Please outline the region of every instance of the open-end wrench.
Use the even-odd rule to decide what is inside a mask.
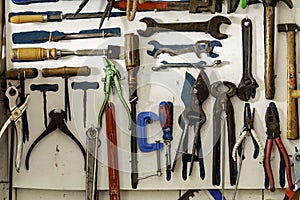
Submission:
[[[237,95],[240,99],[244,101],[249,101],[250,97],[255,98],[256,92],[256,88],[259,87],[259,86],[254,78],[252,74],[252,62],[251,64],[252,56],[252,23],[250,19],[244,18],[241,23],[242,27],[242,31],[243,51],[243,73],[242,78],[238,86],[237,91]]]
[[[201,22],[196,22],[174,23],[159,23],[157,22],[153,19],[149,17],[142,18],[140,21],[146,23],[147,27],[145,30],[140,30],[142,29],[137,30],[138,34],[145,37],[148,37],[152,35],[157,32],[179,31],[188,32],[203,32],[208,33],[212,36],[217,39],[225,39],[229,36],[220,32],[220,27],[223,23],[224,24],[230,25],[231,23],[230,19],[226,17],[222,16],[216,16],[207,21]]]
[[[147,43],[154,46],[154,48],[152,51],[148,50],[147,54],[154,57],[155,58],[162,53],[167,53],[172,56],[193,52],[197,55],[198,58],[201,58],[201,54],[206,53],[208,57],[215,58],[219,56],[219,54],[213,52],[215,46],[216,47],[222,47],[222,44],[218,41],[214,40],[212,41],[206,40],[202,40],[198,41],[194,44],[180,45],[164,45],[155,40],[152,40]]]
[[[172,68],[190,68],[203,69],[209,67],[216,67],[221,64],[221,60],[215,60],[212,64],[208,64],[204,61],[196,62],[198,63],[169,63],[166,61],[161,61],[162,65],[160,65],[157,67],[152,67],[152,70],[155,71],[159,71],[163,69]]]

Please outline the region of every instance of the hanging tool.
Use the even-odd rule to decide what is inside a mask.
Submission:
[[[73,142],[75,142],[80,149],[85,160],[84,166],[86,166],[87,162],[86,161],[86,153],[84,148],[79,141],[68,128],[65,122],[67,120],[67,116],[65,112],[62,110],[59,112],[55,112],[55,110],[52,110],[49,114],[49,118],[50,116],[51,120],[48,125],[44,132],[32,143],[28,150],[25,161],[26,169],[29,170],[29,164],[30,156],[33,150],[38,143],[48,135],[57,129],[58,129],[61,131],[73,140]]]
[[[84,129],[86,126],[86,111],[87,95],[87,90],[91,89],[96,90],[99,88],[99,83],[97,82],[89,82],[86,81],[82,82],[72,82],[71,85],[72,89],[76,90],[81,89],[79,90],[83,90],[84,94],[83,95],[83,103],[84,107],[83,109]]]
[[[194,193],[198,193],[200,190],[201,189],[196,189],[194,190],[188,190],[181,196],[179,196],[181,197],[177,199],[180,200],[189,200],[191,196],[193,198],[195,196]]]
[[[76,17],[77,13],[78,15],[80,11],[86,6],[89,1],[90,0],[82,0],[82,1],[78,8],[74,14]]]
[[[147,178],[154,176],[161,176],[162,174],[161,170],[160,153],[163,147],[163,143],[159,142],[161,141],[157,141],[154,143],[148,143],[147,138],[147,132],[146,125],[159,120],[159,118],[155,113],[151,112],[142,112],[138,114],[137,127],[138,140],[138,144],[140,151],[145,152],[149,152],[156,151],[157,161],[157,170],[156,174],[150,175],[146,177],[140,178],[139,179],[139,180]]]
[[[118,59],[120,55],[120,46],[118,46],[108,45],[108,49],[86,49],[73,51],[67,50],[61,50],[54,48],[49,49],[41,48],[12,48],[10,53],[10,57],[12,62],[39,61],[54,59],[54,60],[58,59],[62,57],[71,56],[106,56],[110,59]]]
[[[247,0],[247,4],[249,5],[258,3],[262,3],[264,7],[264,33],[265,43],[264,41],[265,49],[265,98],[268,99],[273,99],[275,95],[275,85],[274,64],[274,39],[275,9],[277,2],[281,1],[285,3],[289,8],[293,8],[293,4],[291,0]]]
[[[52,42],[52,41],[56,42],[62,40],[84,39],[91,38],[102,38],[115,37],[119,37],[121,36],[121,32],[120,28],[110,28],[106,29],[100,29],[83,30],[77,33],[67,33],[56,31],[51,32],[45,31],[35,31],[23,32],[13,33],[12,35],[12,39],[14,44],[35,44],[39,43]]]
[[[133,189],[137,188],[138,181],[137,148],[137,137],[136,126],[133,124],[136,124],[136,105],[138,100],[137,91],[137,75],[139,68],[140,64],[139,47],[139,40],[138,36],[132,33],[128,34],[125,34],[125,42],[124,49],[125,61],[126,69],[128,73],[129,98],[129,100],[131,107],[131,121],[132,119],[131,136],[130,142],[131,150],[131,184]]]
[[[215,58],[219,56],[219,54],[213,52],[215,46],[216,47],[222,47],[222,44],[218,41],[214,40],[212,41],[206,40],[202,40],[198,41],[194,44],[190,45],[191,44],[185,45],[164,45],[155,40],[152,40],[147,43],[154,46],[154,47],[153,51],[147,50],[147,54],[156,58],[162,53],[167,53],[172,56],[176,56],[182,54],[193,52],[195,53],[198,58],[201,58],[203,53],[212,58]]]
[[[64,15],[62,11],[54,11],[38,12],[34,12],[28,11],[26,12],[13,12],[9,13],[8,18],[9,22],[16,24],[30,23],[41,22],[39,23],[52,22],[60,22],[64,20],[88,19],[97,18],[101,18],[104,16],[104,12],[85,13],[81,13],[74,16],[74,13],[65,13]],[[124,16],[127,14],[124,12],[112,12],[110,17],[119,17]]]
[[[5,44],[4,36],[5,36],[4,30],[5,22],[5,1],[1,1],[0,4],[0,13],[1,11],[0,16],[0,47],[1,45],[0,52],[0,69],[1,73],[5,70],[5,66],[3,66],[3,57],[2,59],[3,52],[2,54],[3,50],[4,49],[2,49]]]
[[[196,22],[174,23],[159,23],[157,22],[153,19],[149,17],[142,18],[140,21],[146,23],[147,26],[145,30],[140,30],[142,29],[137,30],[138,34],[144,37],[148,37],[158,32],[168,32],[172,31],[191,32],[203,32],[208,33],[213,37],[217,39],[225,39],[229,36],[220,32],[220,27],[223,23],[224,24],[230,25],[231,23],[230,19],[226,17],[222,16],[216,16],[207,21],[201,22]]]
[[[20,5],[25,5],[33,3],[48,3],[52,2],[52,3],[60,1],[58,0],[10,0],[14,3]],[[75,1],[73,0],[61,0],[64,1]]]
[[[281,32],[286,32],[287,34],[287,46],[288,64],[287,68],[288,74],[287,79],[288,83],[287,102],[287,139],[292,140],[294,140],[299,139],[298,114],[298,105],[297,101],[300,97],[300,90],[297,90],[297,77],[296,73],[297,69],[296,64],[296,39],[295,41],[296,34],[300,29],[299,25],[292,23],[288,23],[290,24],[279,24],[278,27],[278,31]]]
[[[99,133],[97,129],[92,125],[86,132],[86,185],[85,200],[97,200],[97,189],[98,161],[98,149],[101,143],[100,139],[99,138]]]
[[[260,150],[260,164],[262,164],[264,159],[264,148],[255,130],[253,125],[254,119],[254,112],[255,112],[254,108],[252,114],[251,111],[250,105],[249,103],[245,103],[244,110],[244,126],[242,130],[239,138],[233,148],[232,155],[233,160],[236,161],[237,157],[236,153],[239,149],[240,160],[239,164],[239,168],[235,186],[235,189],[232,200],[235,200],[236,195],[239,182],[239,180],[241,172],[242,164],[244,157],[245,141],[246,137],[251,136],[254,146],[255,150],[254,151],[253,157],[256,159]],[[242,145],[242,146],[239,145],[243,144]]]
[[[5,95],[8,99],[8,103],[10,112],[10,116],[7,120],[2,126],[0,133],[0,138],[1,138],[3,134],[10,124],[11,124],[12,122],[16,129],[16,137],[17,135],[16,142],[15,166],[16,170],[18,173],[20,170],[22,153],[23,149],[23,135],[22,114],[27,108],[29,100],[30,94],[26,95],[26,99],[25,100],[21,105],[17,105],[17,101],[19,96],[19,93],[16,87],[12,86],[11,86],[9,87],[8,87],[5,93]]]
[[[281,159],[284,159],[285,170],[288,183],[288,188],[293,191],[293,184],[291,176],[291,171],[290,160],[287,152],[281,140],[280,135],[281,134],[280,127],[279,114],[275,103],[271,102],[267,108],[265,115],[265,120],[267,129],[266,134],[267,134],[267,138],[265,148],[265,161],[264,159],[265,172],[267,176],[267,181],[269,181],[270,189],[271,193],[275,191],[275,186],[273,174],[271,166],[271,155],[273,143],[275,141],[279,151],[280,151]],[[265,184],[266,186],[269,184]]]
[[[237,91],[237,95],[240,99],[244,101],[248,101],[251,97],[255,99],[256,92],[256,88],[260,87],[259,86],[254,78],[252,74],[252,23],[250,19],[246,18],[244,18],[241,23],[242,29],[242,38],[243,44],[242,42],[243,48],[243,73],[242,78],[238,86]]]
[[[157,67],[152,67],[153,72],[154,71],[158,71],[169,68],[192,68],[201,69],[218,67],[221,63],[221,60],[215,60],[212,64],[208,64],[204,61],[200,61],[196,63],[169,63],[166,61],[161,61],[162,64]]]
[[[192,173],[194,161],[198,161],[200,170],[200,178],[203,179],[205,178],[205,172],[203,155],[202,150],[201,135],[200,131],[202,126],[206,121],[206,116],[202,107],[202,105],[209,95],[209,81],[207,76],[205,72],[201,70],[196,80],[192,86],[187,84],[192,82],[192,80],[187,80],[184,87],[189,88],[189,93],[185,97],[182,92],[182,98],[185,103],[187,107],[186,107],[181,115],[181,118],[183,122],[182,128],[183,132],[180,139],[172,167],[172,171],[174,171],[176,162],[178,158],[178,153],[180,150],[182,138],[184,138],[182,143],[184,155],[182,157],[184,163],[183,166],[182,174],[184,181],[186,178],[186,168],[187,162],[191,162],[189,172],[190,177]],[[188,143],[187,145],[188,139],[189,127],[193,127],[194,131],[194,137],[192,149],[192,153],[190,154],[187,153]],[[190,79],[194,78],[187,78],[190,76],[186,74],[186,78]],[[191,100],[187,100],[187,98],[191,98]],[[190,104],[187,103],[190,102]]]
[[[111,87],[115,87],[116,90],[120,100],[124,107],[128,116],[129,121],[128,125],[128,129],[130,130],[132,126],[130,118],[130,110],[123,96],[120,83],[119,84],[120,74],[118,70],[115,66],[114,63],[105,57],[103,57],[103,60],[105,68],[105,75],[106,73],[105,80],[104,88],[105,94],[105,98],[99,112],[98,117],[98,128],[101,128],[102,126],[102,117],[104,112],[105,106],[108,103],[111,90]]]
[[[78,67],[71,67],[63,66],[65,67],[53,68],[43,68],[42,71],[42,76],[45,77],[62,77],[64,80],[64,89],[65,109],[65,113],[68,115],[69,119],[70,121],[71,119],[70,101],[69,98],[69,86],[68,81],[70,77],[75,76],[86,76],[90,75],[90,68],[86,66]]]
[[[40,91],[43,95],[43,103],[44,119],[44,124],[46,129],[48,124],[47,119],[47,113],[48,115],[47,108],[47,101],[46,92],[51,92],[49,91],[56,92],[57,92],[59,88],[58,84],[31,84],[30,88],[32,92],[33,91]]]
[[[31,79],[36,78],[38,74],[38,70],[35,68],[16,68],[14,69],[6,70],[5,72],[5,76],[6,80],[19,80],[20,84],[20,90],[19,95],[21,103],[24,103],[26,99],[25,88],[26,88],[25,83],[25,79]],[[23,144],[24,142],[29,140],[29,132],[28,125],[27,114],[26,109],[23,113],[22,117],[23,133]]]
[[[112,102],[106,104],[105,113],[106,111],[106,125],[107,145],[108,163],[109,183],[109,188],[110,200],[120,200],[120,187],[118,165],[118,158],[117,137],[116,129],[115,114],[115,110],[114,106]]]
[[[230,99],[232,97],[236,94],[236,87],[234,83],[226,81],[217,81],[211,85],[211,90],[210,88],[211,93],[216,99],[213,109],[213,162],[212,185],[220,185],[220,154],[221,138],[225,141],[225,128],[223,131],[223,135],[221,135],[222,129],[222,124],[221,122],[223,119],[225,124],[225,119],[226,117],[227,126],[229,153],[230,182],[231,185],[234,185],[236,182],[236,174],[235,174],[237,167],[235,162],[232,157],[233,148],[236,142],[235,134],[235,130],[234,111],[232,103]],[[225,155],[225,152],[222,152],[223,156]],[[227,116],[223,118],[223,114]],[[223,183],[226,180],[222,180]],[[224,176],[224,174],[221,175]]]
[[[173,103],[168,101],[168,102],[162,101],[164,102],[160,102],[159,107],[159,118],[160,122],[163,132],[163,140],[166,147],[166,155],[165,153],[166,159],[166,179],[168,182],[171,178],[171,142],[173,139]]]

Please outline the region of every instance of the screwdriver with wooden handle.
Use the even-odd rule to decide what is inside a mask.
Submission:
[[[107,56],[107,58],[112,59],[118,59],[120,55],[120,46],[108,45],[108,49],[86,49],[73,51],[65,50],[61,50],[54,48],[49,49],[41,48],[15,48],[11,49],[10,54],[11,61],[15,62],[30,61],[38,61],[49,60],[54,59],[55,60],[63,57],[75,55],[73,56]]]

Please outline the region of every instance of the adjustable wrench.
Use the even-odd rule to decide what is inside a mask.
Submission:
[[[159,54],[163,53],[167,53],[171,55],[172,56],[176,56],[176,55],[188,53],[193,52],[197,55],[198,58],[201,58],[201,53],[205,53],[212,58],[215,58],[219,56],[218,54],[213,52],[213,50],[215,46],[220,47],[222,47],[222,44],[218,41],[214,40],[212,41],[206,40],[202,40],[198,41],[194,44],[182,45],[164,45],[155,40],[152,40],[147,43],[154,46],[154,48],[152,51],[148,50],[147,54],[154,57],[154,58],[158,57]]]
[[[254,78],[252,74],[252,65],[251,61],[252,57],[252,24],[250,19],[246,18],[242,20],[242,31],[243,51],[243,73],[242,78],[238,86],[237,91],[237,95],[240,99],[244,101],[249,101],[250,97],[255,98],[256,92],[256,88],[259,87],[259,86]]]
[[[224,24],[230,25],[231,23],[230,19],[226,17],[222,16],[216,16],[207,21],[201,22],[197,22],[175,23],[159,23],[157,22],[153,19],[149,17],[142,18],[140,21],[146,23],[147,27],[145,30],[140,30],[142,29],[137,30],[138,34],[145,37],[148,37],[152,35],[157,32],[168,32],[172,31],[193,32],[203,32],[208,33],[212,36],[217,39],[225,39],[229,36],[220,32],[220,27],[223,23]]]

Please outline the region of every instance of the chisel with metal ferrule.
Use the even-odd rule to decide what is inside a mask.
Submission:
[[[116,37],[120,37],[121,33],[120,28],[110,28],[106,29],[99,29],[83,30],[77,33],[66,33],[58,31],[49,32],[47,31],[35,31],[23,32],[13,33],[12,35],[12,39],[14,44],[32,44],[48,42],[54,41],[56,42],[62,40],[82,39],[93,38],[99,38]]]
[[[73,51],[65,50],[59,50],[55,48],[50,49],[40,48],[15,48],[11,49],[10,56],[10,57],[13,62],[28,61],[40,61],[54,59],[58,59],[62,57],[75,55],[73,56],[106,56],[110,59],[118,59],[120,55],[120,46],[118,46],[108,45],[108,49],[86,49]]]
[[[80,13],[75,16],[74,17],[74,13],[68,13],[64,14],[60,11],[52,11],[40,12],[36,12],[26,11],[28,12],[23,12],[9,13],[8,17],[9,21],[10,22],[16,24],[28,23],[41,22],[60,22],[65,19],[67,20],[86,19],[97,18],[101,18],[104,16],[103,12],[85,13]],[[111,17],[117,17],[126,16],[126,12],[112,12],[110,16]]]
[[[20,5],[25,5],[33,3],[48,3],[53,2],[57,2],[60,0],[12,0],[13,3]],[[74,0],[61,0],[64,1],[76,1]],[[79,0],[75,0],[77,1]]]

